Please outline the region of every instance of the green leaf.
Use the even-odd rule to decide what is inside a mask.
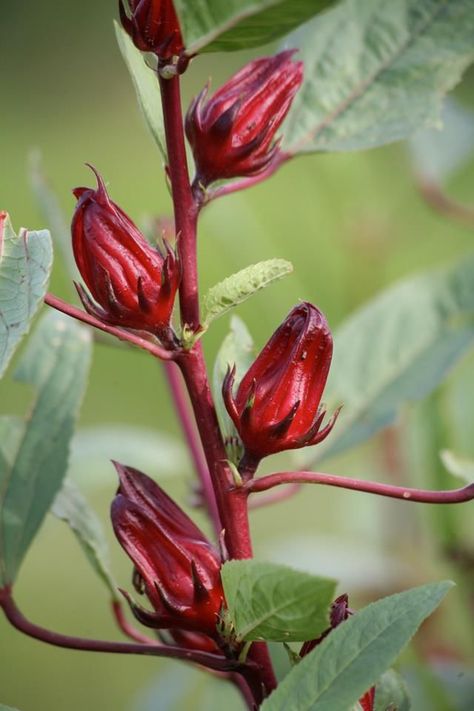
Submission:
[[[17,711],[19,710],[15,709],[12,707],[1,704],[0,705],[0,711]]]
[[[424,397],[439,385],[458,359],[474,344],[474,256],[471,255],[453,266],[409,278],[391,287],[353,315],[336,332],[334,338],[334,356],[325,397],[331,408],[342,403],[343,409],[334,429],[327,441],[306,454],[300,453],[305,461],[312,461],[341,452],[365,440],[383,427],[392,423],[403,405]]]
[[[118,22],[114,21],[115,32],[120,51],[131,76],[139,104],[149,129],[160,151],[164,164],[167,162],[166,144],[160,94],[158,79],[155,71],[146,64],[146,57],[134,45],[131,39]]]
[[[52,265],[52,247],[48,231],[28,231],[21,229],[18,237],[14,232],[8,214],[0,212],[0,378],[4,372],[21,338],[28,332],[31,321],[45,295]]]
[[[286,34],[299,25],[330,5],[333,0],[224,0],[174,0],[188,54],[193,54],[199,51],[234,51],[266,44]]]
[[[222,384],[229,367],[235,365],[236,369],[235,381],[237,386],[254,359],[254,346],[252,338],[245,324],[239,317],[234,315],[230,322],[231,329],[225,338],[218,352],[213,371],[213,390],[215,404],[221,430],[231,461],[236,463],[243,452],[238,444],[239,440],[237,431],[224,405],[222,394]]]
[[[36,398],[23,426],[16,420],[3,420],[4,434],[3,441],[11,435],[12,442],[6,440],[0,462],[0,586],[13,583],[23,558],[61,486],[68,463],[69,445],[88,375],[91,353],[91,339],[89,331],[67,317],[51,311],[42,318],[30,340],[17,369],[15,377],[34,386],[37,391]]]
[[[453,584],[448,581],[427,585],[385,598],[366,607],[339,626],[292,670],[261,707],[262,711],[285,711],[290,708],[294,711],[332,711],[350,708],[377,680],[395,660],[417,630],[422,621],[434,611]]]
[[[375,711],[410,711],[411,705],[409,694],[405,683],[401,675],[392,669],[384,673],[376,684],[375,703]]]
[[[293,268],[291,263],[282,259],[270,259],[247,267],[220,282],[210,289],[204,299],[204,317],[203,322],[204,328],[208,327],[212,321],[226,313],[230,309],[244,301],[255,293],[292,272]]]
[[[336,584],[333,580],[317,577],[278,564],[264,563],[252,560],[225,562],[221,574],[230,616],[239,639],[249,641],[263,639],[273,641],[304,641],[314,638],[327,628],[329,608],[334,598]]]
[[[117,588],[110,569],[108,546],[100,521],[76,485],[71,480],[65,480],[61,489],[54,500],[51,511],[56,517],[67,523],[75,535],[91,565],[109,590],[113,598],[117,598]]]
[[[347,0],[284,40],[286,46],[298,46],[305,66],[305,80],[293,103],[284,128],[284,149],[295,153],[319,151],[341,151],[365,149],[405,138],[424,125],[438,125],[442,98],[459,80],[463,71],[474,59],[474,0]]]
[[[460,456],[449,450],[443,450],[439,453],[443,464],[449,473],[462,479],[468,483],[472,483],[474,480],[474,460]]]

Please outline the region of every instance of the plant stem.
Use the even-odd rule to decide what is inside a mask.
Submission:
[[[227,455],[218,422],[211,391],[201,344],[197,342],[189,352],[180,352],[176,359],[184,378],[194,413],[215,495],[220,521],[224,531],[224,539],[230,557],[240,559],[253,557],[248,517],[247,493],[232,486],[232,476],[227,461]],[[179,75],[165,80],[158,71],[162,101],[168,158],[168,171],[171,183],[178,251],[182,272],[182,278],[179,290],[182,327],[187,326],[196,331],[200,328],[197,258],[197,224],[198,208],[190,185],[185,148],[181,104]],[[260,666],[260,681],[268,695],[275,687],[276,681],[266,644],[256,643],[250,651],[249,658]],[[248,682],[255,689],[255,683]]]
[[[67,315],[88,325],[110,334],[123,341],[147,351],[154,356],[162,360],[171,360],[175,358],[175,353],[171,351],[166,350],[157,344],[119,327],[109,325],[92,316],[48,292],[44,298],[44,302],[51,307]]]
[[[180,289],[180,305],[182,324],[188,326],[194,331],[200,329],[197,262],[196,255],[196,228],[198,211],[190,185],[184,138],[180,91],[180,80],[179,75],[166,80],[158,73],[162,102],[168,157],[168,168],[171,184],[178,252],[182,273]]]
[[[413,502],[437,504],[449,504],[466,502],[474,499],[474,482],[463,488],[443,491],[434,491],[404,487],[355,479],[347,477],[324,473],[304,471],[296,471],[294,472],[284,472],[276,473],[252,480],[246,483],[243,488],[250,493],[265,491],[277,486],[285,484],[298,483],[320,484],[389,497]]]
[[[111,605],[113,614],[119,628],[124,634],[126,636],[133,640],[142,644],[149,644],[156,645],[156,640],[153,639],[143,634],[131,625],[126,618],[121,602],[118,600],[112,600]]]
[[[37,625],[26,619],[17,607],[11,595],[11,589],[5,588],[0,591],[0,606],[3,610],[6,617],[15,628],[27,635],[50,645],[82,651],[114,653],[119,654],[132,654],[180,659],[198,664],[217,671],[235,671],[240,667],[236,662],[211,653],[185,649],[167,645],[135,644],[119,642],[86,639],[57,633]],[[246,665],[239,665],[242,670]]]
[[[167,361],[163,366],[175,406],[176,411],[181,424],[201,487],[202,497],[215,529],[215,533],[219,536],[222,529],[215,495],[207,464],[191,412],[187,396],[183,386],[182,378],[176,364]]]

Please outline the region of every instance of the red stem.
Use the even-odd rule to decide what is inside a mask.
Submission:
[[[284,484],[301,483],[320,484],[409,501],[424,503],[439,504],[460,503],[469,501],[474,499],[474,483],[459,489],[443,491],[434,491],[404,487],[349,478],[325,473],[302,471],[294,472],[279,472],[250,481],[242,487],[249,493],[265,491]]]
[[[188,390],[214,490],[220,521],[224,531],[225,543],[231,558],[248,558],[252,556],[252,550],[249,526],[246,493],[233,487],[225,449],[217,419],[201,345],[198,341],[189,352],[183,352],[178,355],[176,361],[180,367]],[[168,157],[168,169],[172,190],[178,251],[182,272],[180,288],[180,305],[182,326],[188,325],[196,332],[200,326],[196,236],[198,208],[190,185],[185,148],[181,105],[179,75],[166,80],[158,73],[161,92]],[[261,679],[268,695],[275,687],[276,682],[266,644],[253,644],[248,657],[260,665]]]
[[[166,80],[158,73],[161,93],[168,157],[168,168],[172,191],[178,252],[182,273],[180,289],[180,306],[182,323],[188,325],[194,332],[199,329],[199,312],[198,279],[196,252],[196,228],[198,211],[190,185],[184,138],[180,91],[180,80],[179,75]]]
[[[165,373],[176,409],[191,455],[201,486],[203,500],[213,523],[216,534],[220,535],[222,528],[211,478],[206,460],[191,412],[187,395],[184,389],[180,372],[174,363],[166,362],[164,366]]]
[[[123,341],[147,351],[154,356],[162,360],[171,360],[175,358],[175,353],[166,350],[162,347],[124,329],[106,324],[76,307],[49,293],[48,292],[44,298],[44,302],[51,307],[63,313],[84,323],[114,336]]]
[[[17,607],[11,595],[11,590],[6,588],[0,591],[0,604],[6,617],[14,627],[28,636],[54,646],[84,651],[123,654],[132,654],[173,658],[195,663],[219,671],[236,671],[239,667],[243,670],[245,665],[240,665],[236,662],[210,653],[157,644],[136,644],[108,641],[85,639],[54,632],[37,625],[26,619]]]

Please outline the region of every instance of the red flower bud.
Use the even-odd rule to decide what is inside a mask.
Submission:
[[[348,606],[348,594],[343,594],[337,598],[332,604],[330,612],[330,626],[317,638],[313,640],[305,642],[302,646],[300,652],[300,657],[304,657],[308,654],[317,646],[338,626],[346,620],[354,613]],[[375,686],[373,686],[360,698],[358,703],[363,711],[374,711],[375,697]]]
[[[108,323],[158,334],[169,325],[180,277],[178,265],[173,251],[169,248],[165,258],[157,250],[152,248],[132,221],[109,197],[101,177],[97,173],[98,189],[78,188],[73,191],[78,200],[72,223],[72,241],[74,256],[79,270],[97,305],[93,303],[81,286],[77,288],[86,311]]]
[[[160,58],[166,60],[181,53],[184,48],[179,23],[172,0],[129,0],[130,16],[126,12],[123,0],[119,0],[120,17],[122,25],[133,41],[136,47],[142,51],[155,53]]]
[[[151,479],[137,470],[115,463],[120,479],[120,486],[111,508],[112,523],[117,538],[135,565],[134,583],[138,592],[145,592],[155,611],[147,611],[135,603],[125,594],[137,619],[146,626],[174,630],[188,630],[216,637],[216,627],[219,614],[224,604],[224,595],[220,575],[221,562],[218,553],[200,530],[169,496]]]
[[[303,79],[303,63],[292,61],[293,49],[276,55],[252,61],[236,74],[205,103],[208,87],[204,88],[191,104],[186,117],[186,134],[193,150],[198,180],[205,185],[217,180],[241,176],[252,176],[264,170],[274,159],[279,149],[279,142],[274,140],[277,131],[288,112],[295,94]]]
[[[223,384],[223,395],[226,407],[237,429],[245,447],[247,457],[258,461],[265,456],[285,450],[316,444],[324,439],[331,431],[339,411],[335,413],[327,425],[321,430],[321,426],[326,413],[320,402],[327,378],[332,355],[332,337],[323,314],[310,303],[304,302],[293,309],[265,346],[241,381],[235,399],[232,392],[235,375],[235,368],[229,370]]]

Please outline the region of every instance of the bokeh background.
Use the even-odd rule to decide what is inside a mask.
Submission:
[[[453,260],[472,250],[473,230],[435,213],[420,197],[406,143],[362,153],[306,157],[286,166],[266,184],[212,205],[203,216],[199,241],[202,289],[252,262],[276,256],[293,261],[295,273],[238,309],[260,347],[298,299],[310,299],[325,312],[332,327],[384,287],[412,272]],[[137,221],[169,213],[170,204],[159,157],[137,107],[131,83],[115,42],[111,19],[117,15],[115,0],[55,0],[0,2],[0,208],[10,211],[14,226],[45,227],[30,189],[27,163],[32,150],[41,150],[45,170],[68,217],[75,206],[71,188],[93,181],[83,163],[92,162],[103,174],[113,198]],[[251,514],[257,555],[339,578],[355,607],[381,595],[443,577],[452,577],[460,583],[441,612],[425,627],[417,645],[403,660],[421,695],[415,709],[456,710],[455,696],[466,692],[468,677],[446,666],[472,662],[472,608],[468,606],[470,569],[445,557],[441,551],[451,525],[459,528],[473,551],[472,508],[447,512],[314,486],[292,500]],[[136,457],[127,463],[146,467],[175,497],[188,502],[191,473],[160,368],[144,354],[97,345],[72,463],[72,474],[102,519],[111,544],[114,573],[122,586],[130,587],[130,564],[111,536],[107,510],[116,485],[108,457]],[[202,674],[189,674],[182,665],[141,658],[85,654],[46,647],[11,630],[0,618],[0,701],[24,711],[219,709],[224,705],[221,687],[209,692]],[[396,481],[457,486],[440,468],[437,451],[445,446],[473,456],[474,358],[467,356],[444,386],[426,401],[406,409],[398,425],[347,455],[325,463],[325,471]],[[32,620],[60,631],[101,638],[120,638],[110,615],[107,596],[66,527],[52,518],[46,523],[26,558],[17,588],[18,604]],[[215,87],[252,55],[199,57],[184,79],[185,102],[212,76]],[[0,414],[24,414],[33,393],[27,386],[13,381],[14,363],[0,386]],[[474,161],[465,161],[448,182],[449,193],[460,201],[472,202]],[[215,324],[204,342],[210,365],[229,325],[226,317]],[[425,655],[440,663],[457,690],[452,692],[430,671],[418,671]],[[70,296],[68,276],[58,255],[51,289],[61,296]],[[454,94],[465,107],[474,109],[474,76],[471,71]]]

